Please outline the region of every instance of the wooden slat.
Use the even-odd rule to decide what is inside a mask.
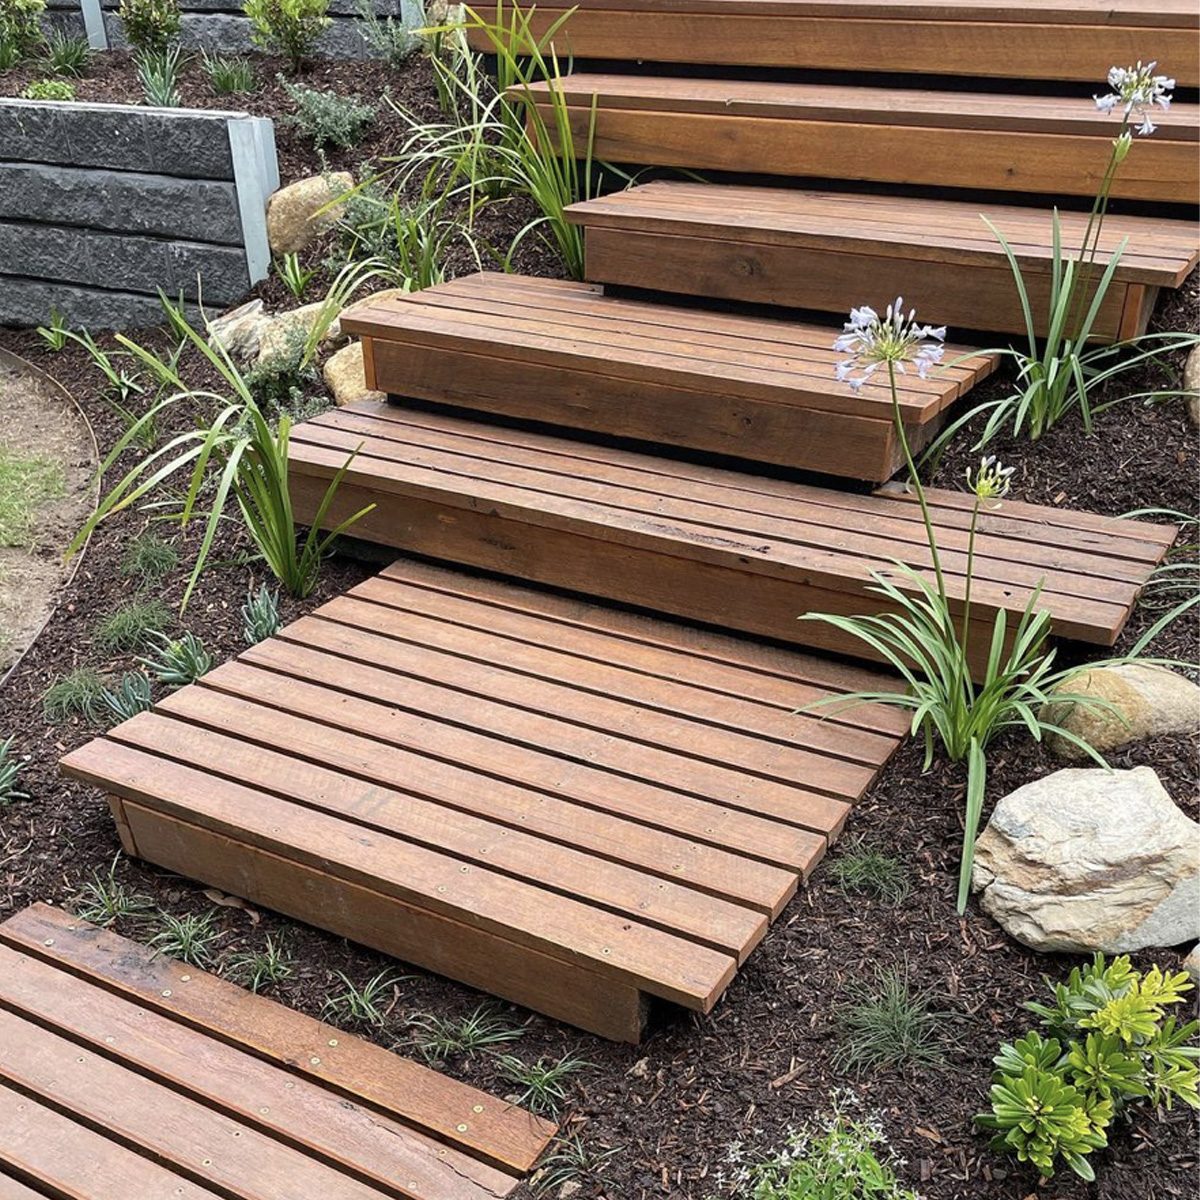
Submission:
[[[44,1193],[35,1191],[0,1171],[0,1200],[45,1200]]]

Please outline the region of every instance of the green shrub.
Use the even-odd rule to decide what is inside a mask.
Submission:
[[[91,48],[86,37],[70,35],[61,30],[53,30],[47,38],[43,58],[45,65],[56,77],[81,77],[86,74],[91,56]]]
[[[202,51],[202,66],[214,90],[219,94],[239,94],[253,91],[256,83],[256,74],[254,66],[250,59],[240,56],[227,57],[216,55],[210,56],[207,51]]]
[[[1052,987],[1053,1004],[1030,1002],[1024,1006],[1039,1017],[1048,1039],[1035,1030],[999,1050],[991,1091],[992,1111],[976,1116],[978,1125],[995,1131],[994,1148],[1008,1150],[1049,1178],[1060,1159],[1085,1180],[1095,1179],[1087,1155],[1107,1144],[1107,1130],[1118,1111],[1139,1100],[1170,1108],[1175,1099],[1200,1110],[1197,1062],[1200,1050],[1193,1044],[1200,1022],[1181,1024],[1167,1011],[1180,1003],[1192,986],[1185,972],[1165,974],[1156,965],[1143,974],[1135,970],[1126,955],[1109,963],[1098,953],[1089,967],[1073,969],[1066,983]]]
[[[358,143],[377,113],[374,106],[360,102],[359,98],[342,96],[331,90],[317,90],[280,79],[285,91],[295,107],[295,112],[282,117],[283,123],[296,127],[311,140],[316,149],[330,144],[343,149],[349,149]]]
[[[293,71],[299,70],[305,58],[309,56],[321,34],[330,23],[327,11],[329,0],[245,0],[244,11],[252,26],[252,37],[256,45],[268,52],[281,54],[289,60]]]
[[[76,100],[76,90],[73,84],[66,80],[52,79],[41,79],[28,84],[21,93],[21,97],[28,100],[66,102]]]
[[[179,0],[121,0],[119,14],[126,37],[135,51],[152,54],[162,54],[178,42],[181,20]]]
[[[423,3],[418,3],[398,19],[390,16],[381,19],[377,13],[374,0],[358,0],[359,32],[368,46],[392,68],[399,69],[425,42],[420,32],[428,23]]]
[[[42,41],[40,18],[45,9],[45,0],[1,0],[0,5],[0,70],[9,69],[34,53]],[[32,99],[38,99],[42,97],[26,97]]]
[[[185,60],[177,43],[162,50],[141,50],[135,56],[136,69],[147,105],[163,108],[176,108],[182,106],[182,99],[178,86],[179,75]]]

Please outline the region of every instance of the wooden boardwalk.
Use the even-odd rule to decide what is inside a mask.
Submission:
[[[127,852],[609,1037],[638,1040],[651,997],[707,1012],[829,844],[904,732],[904,715],[868,706],[825,718],[792,712],[809,700],[880,682],[868,672],[437,568],[401,562],[68,757],[64,769],[110,793]]]
[[[546,1148],[555,1127],[531,1114],[439,1074],[46,905],[36,905],[0,924],[0,1199],[5,1200],[491,1200],[510,1194]]]

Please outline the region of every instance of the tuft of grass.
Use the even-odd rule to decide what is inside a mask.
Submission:
[[[491,1010],[487,1004],[481,1004],[469,1015],[459,1019],[445,1018],[432,1014],[421,1014],[413,1018],[412,1023],[416,1030],[414,1039],[418,1048],[427,1061],[441,1060],[462,1055],[472,1057],[475,1053],[488,1047],[509,1042],[520,1038],[524,1031],[507,1023]]]
[[[332,1018],[340,1023],[365,1025],[376,1028],[384,1026],[395,999],[395,989],[405,978],[384,970],[372,977],[360,988],[341,972],[334,972],[343,985],[342,990],[329,996],[322,1011],[323,1018]]]
[[[911,884],[907,871],[899,859],[866,844],[865,839],[859,837],[827,865],[835,882],[846,895],[867,895],[893,905],[899,905],[910,894]]]
[[[52,74],[59,77],[79,78],[87,74],[91,55],[91,48],[86,37],[72,35],[63,30],[51,30],[46,38],[43,56],[43,62]]]
[[[571,1076],[592,1064],[573,1056],[566,1056],[558,1060],[539,1057],[535,1063],[527,1063],[514,1055],[499,1055],[495,1061],[501,1077],[520,1086],[522,1090],[516,1103],[537,1112],[557,1115],[567,1099],[566,1085]]]
[[[536,1196],[566,1194],[562,1191],[568,1183],[577,1183],[599,1170],[606,1161],[619,1153],[615,1147],[601,1151],[593,1151],[585,1146],[579,1134],[556,1138],[553,1151],[544,1161],[530,1183]]]
[[[119,854],[113,861],[106,872],[93,871],[91,877],[80,886],[71,899],[70,908],[77,916],[96,925],[109,926],[120,918],[141,916],[154,908],[153,900],[148,896],[134,891],[116,878],[116,871],[120,858]]]
[[[257,950],[241,951],[230,956],[224,974],[247,987],[256,994],[269,986],[278,986],[294,974],[294,963],[289,959],[281,946],[268,935],[264,948]]]
[[[0,808],[13,802],[30,798],[27,794],[17,790],[17,779],[25,764],[24,760],[18,759],[12,752],[13,737],[11,736],[0,743]]]
[[[190,632],[185,632],[179,639],[172,639],[161,633],[152,634],[151,639],[156,647],[154,655],[139,658],[138,662],[145,666],[158,681],[169,686],[178,687],[192,683],[210,670],[213,664],[212,657],[197,637]]]
[[[64,495],[63,466],[48,459],[36,456],[19,456],[0,443],[0,545],[11,547],[28,547],[33,543],[37,512],[45,504]]]
[[[245,56],[232,56],[210,55],[206,50],[202,50],[202,67],[216,93],[226,95],[246,93],[254,90],[256,82],[256,74],[253,62]]]
[[[188,914],[180,918],[164,912],[159,913],[160,931],[151,938],[149,944],[163,954],[201,968],[211,965],[213,961],[212,945],[223,935],[216,925],[216,913],[210,910],[200,914]]]
[[[114,685],[103,690],[95,706],[96,715],[104,714],[112,718],[118,723],[128,720],[142,712],[148,711],[153,705],[150,681],[144,673],[135,671],[126,674]]]
[[[851,987],[849,999],[838,1011],[837,1019],[842,1038],[841,1044],[835,1052],[834,1061],[841,1068],[861,1073],[912,1065],[936,1065],[943,1060],[943,1040],[941,1030],[945,1015],[931,1008],[932,994],[926,991],[915,991],[910,984],[906,967],[877,968],[872,983],[858,982]]]
[[[124,577],[136,579],[143,586],[158,582],[173,571],[179,563],[179,552],[173,543],[164,539],[152,531],[145,531],[132,540],[122,559],[121,572]]]
[[[105,682],[94,668],[80,668],[54,681],[43,695],[43,712],[48,721],[56,722],[65,720],[72,716],[92,717],[96,710],[96,706],[105,690]]]
[[[148,648],[155,636],[159,636],[172,620],[165,605],[159,599],[136,599],[120,606],[98,623],[95,630],[96,643],[106,653],[123,653]]]

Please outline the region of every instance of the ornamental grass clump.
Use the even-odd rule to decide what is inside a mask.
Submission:
[[[1088,1182],[1096,1177],[1087,1155],[1107,1145],[1107,1131],[1118,1113],[1139,1101],[1170,1109],[1176,1100],[1200,1110],[1198,1061],[1200,1049],[1193,1044],[1200,1022],[1179,1023],[1168,1011],[1181,1003],[1192,986],[1185,972],[1166,974],[1156,965],[1141,974],[1125,955],[1109,963],[1098,953],[1089,967],[1073,969],[1066,983],[1052,987],[1053,1004],[1030,1002],[1024,1006],[1038,1016],[1048,1037],[1033,1029],[1015,1043],[1003,1045],[995,1059],[991,1111],[975,1117],[979,1126],[996,1131],[993,1145],[1036,1167],[1043,1177],[1052,1176],[1060,1160]]]
[[[893,421],[924,526],[929,562],[919,570],[896,559],[891,570],[872,570],[870,591],[884,599],[888,610],[868,617],[807,613],[799,619],[823,622],[862,642],[902,676],[908,690],[865,692],[820,701],[816,704],[882,703],[912,710],[911,733],[925,740],[925,770],[931,767],[938,743],[952,761],[967,763],[968,777],[957,908],[965,911],[986,782],[986,752],[991,742],[1006,729],[1025,728],[1039,742],[1047,731],[1061,735],[1103,765],[1103,759],[1080,737],[1048,721],[1041,708],[1053,690],[1056,701],[1112,709],[1112,705],[1095,697],[1072,694],[1065,686],[1074,671],[1054,671],[1055,651],[1046,647],[1051,615],[1040,607],[1041,587],[1033,588],[1014,629],[1002,608],[997,612],[991,634],[981,651],[973,596],[978,525],[983,508],[997,506],[1009,490],[1012,470],[988,456],[966,478],[972,501],[965,560],[951,583],[925,491],[914,462],[899,403],[897,377],[911,370],[924,379],[943,359],[945,330],[920,323],[899,297],[882,316],[869,307],[855,308],[833,346],[846,356],[836,366],[836,378],[857,392],[882,372],[890,391]]]

